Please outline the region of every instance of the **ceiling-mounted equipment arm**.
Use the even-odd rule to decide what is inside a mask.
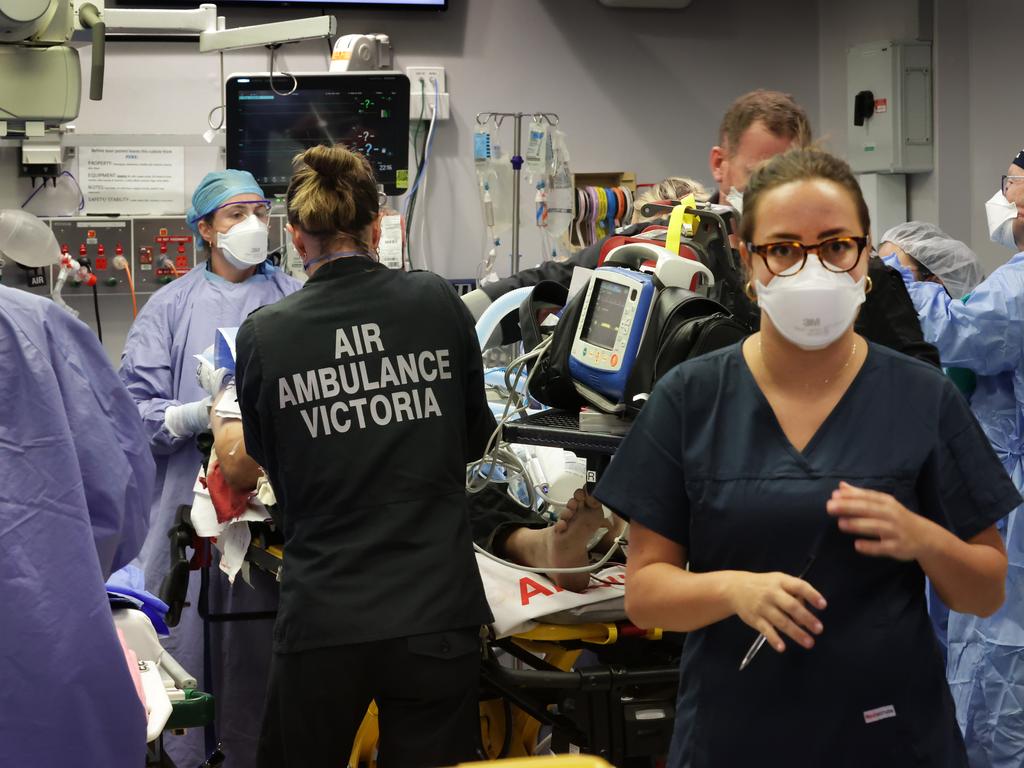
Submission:
[[[106,25],[97,7],[91,3],[87,3],[79,7],[78,12],[79,21],[84,28],[91,30],[92,36],[91,70],[90,85],[90,99],[96,101],[102,100],[105,68],[105,43]]]

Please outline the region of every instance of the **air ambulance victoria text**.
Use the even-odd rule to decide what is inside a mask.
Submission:
[[[334,345],[337,364],[280,377],[278,381],[280,409],[302,406],[301,415],[312,438],[347,432],[352,429],[363,429],[372,424],[383,427],[393,423],[426,419],[443,415],[431,383],[451,380],[450,351],[446,349],[425,350],[387,356],[381,337],[380,327],[373,322],[336,330]]]

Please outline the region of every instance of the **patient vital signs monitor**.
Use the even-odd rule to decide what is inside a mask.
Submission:
[[[292,160],[296,155],[317,144],[341,144],[366,156],[373,167],[377,181],[388,195],[402,194],[409,188],[408,152],[410,88],[408,77],[397,73],[297,73],[293,75],[276,73],[271,84],[269,75],[263,74],[232,75],[226,83],[226,167],[250,171],[268,195],[284,194],[292,173]]]
[[[578,388],[587,399],[600,402],[602,398],[612,404],[621,402],[629,375],[644,333],[655,288],[652,275],[645,273],[616,267],[601,267],[595,271],[588,287],[582,310],[582,319],[577,328],[570,353],[569,368]]]

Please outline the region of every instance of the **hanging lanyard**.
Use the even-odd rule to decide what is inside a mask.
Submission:
[[[587,227],[586,232],[588,239],[588,244],[592,244],[596,242],[597,238],[597,231],[596,224],[599,205],[598,191],[593,187],[586,187],[589,205],[586,223]]]
[[[608,235],[614,234],[617,216],[619,209],[619,200],[617,188],[610,188],[606,190],[607,198],[607,212],[605,230]]]
[[[595,189],[597,200],[597,209],[594,217],[594,221],[596,237],[603,237],[605,233],[605,227],[607,214],[609,206],[608,191],[604,188],[599,187]]]
[[[576,245],[583,247],[585,243],[584,244],[582,225],[584,218],[586,206],[586,201],[585,196],[582,190],[577,188],[575,191],[575,208],[573,220],[573,224],[576,240]]]

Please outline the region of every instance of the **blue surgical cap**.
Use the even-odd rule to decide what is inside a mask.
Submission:
[[[200,220],[230,198],[242,194],[254,194],[265,199],[265,194],[252,175],[247,171],[229,169],[207,173],[193,194],[190,208],[187,213],[187,220],[197,239],[201,238],[198,228],[198,224]]]

